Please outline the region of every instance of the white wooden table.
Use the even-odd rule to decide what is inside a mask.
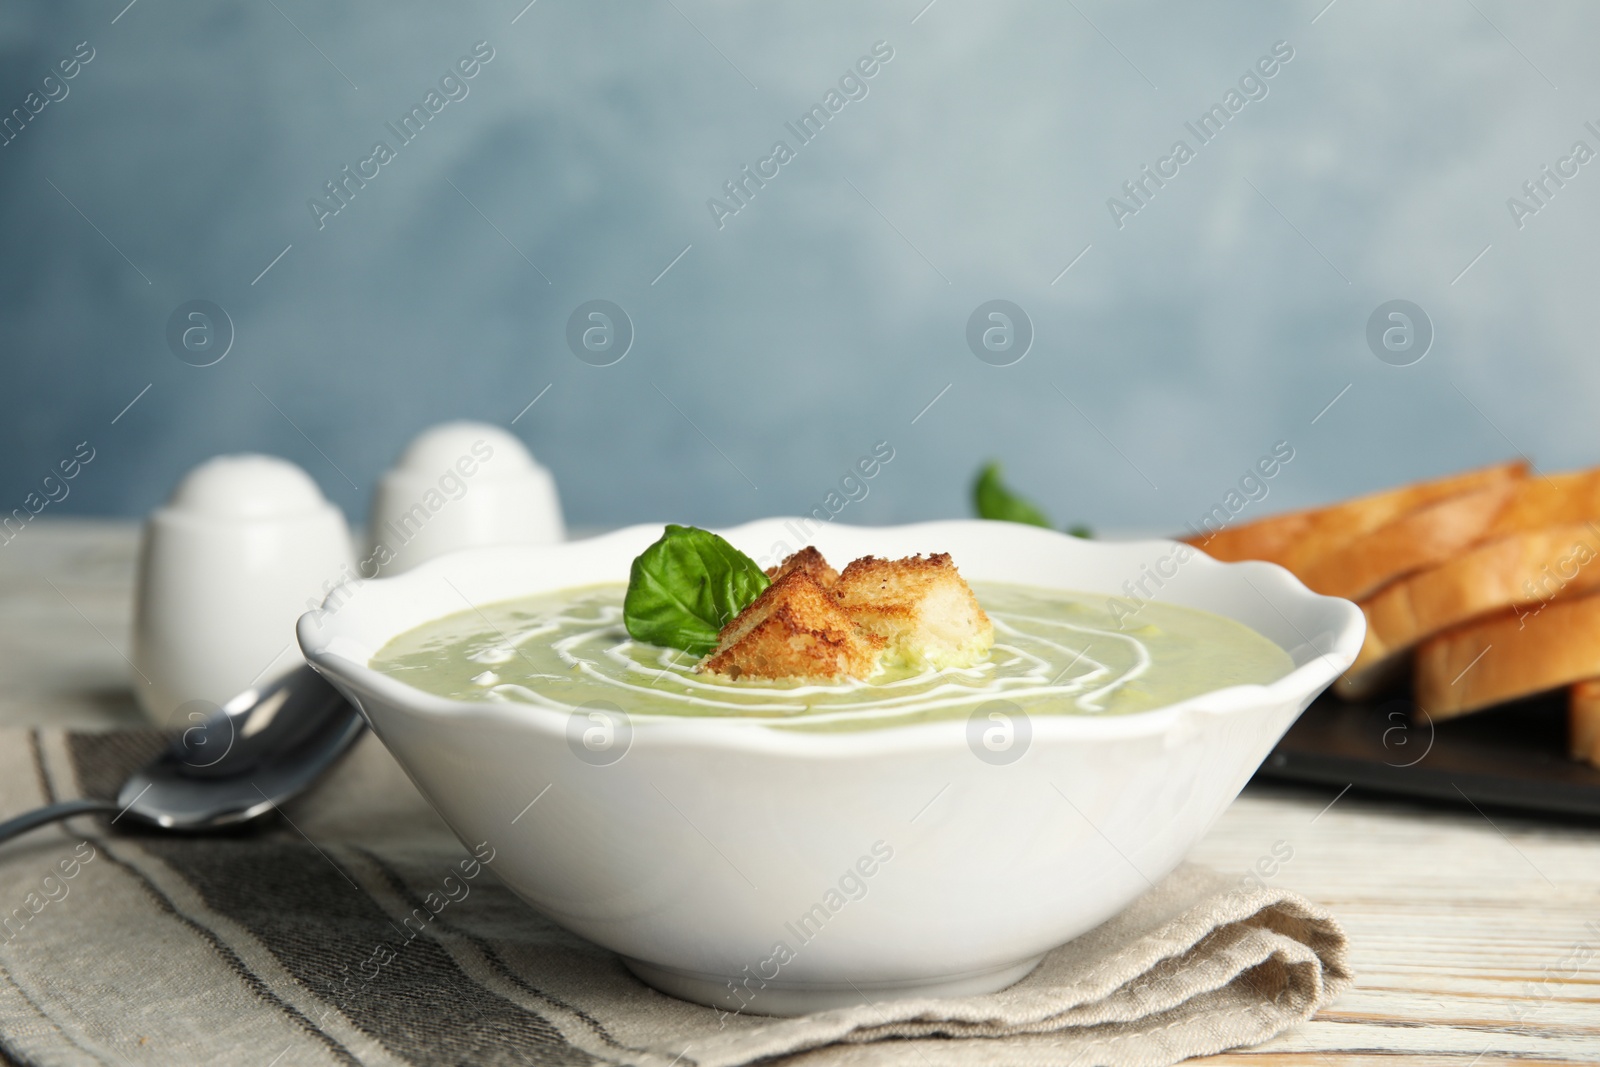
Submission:
[[[1264,1046],[1203,1061],[1218,1064],[1415,1064],[1600,1063],[1600,826],[1549,823],[1498,814],[1437,808],[1337,791],[1250,788],[1233,804],[1193,858],[1242,875],[1262,858],[1292,852],[1271,879],[1328,907],[1344,922],[1353,942],[1357,986],[1310,1023]],[[0,550],[0,725],[49,724],[101,729],[140,721],[127,684],[131,582],[137,529],[128,523],[39,520]]]

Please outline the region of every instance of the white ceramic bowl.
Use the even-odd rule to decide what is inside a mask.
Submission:
[[[773,518],[722,532],[751,556],[770,556],[813,542],[838,565],[858,556],[949,551],[966,577],[1123,595],[1125,582],[1142,582],[1161,599],[1239,619],[1288,650],[1296,667],[1275,684],[1226,688],[1153,711],[1117,717],[1032,715],[1028,749],[1013,763],[996,765],[976,757],[965,720],[833,734],[775,731],[754,720],[635,716],[622,758],[603,766],[581,756],[584,718],[525,704],[460,702],[432,696],[368,668],[369,659],[388,639],[429,620],[479,604],[596,582],[625,580],[633,557],[661,534],[657,524],[567,544],[478,549],[439,558],[398,578],[352,584],[299,622],[300,642],[308,659],[359,705],[380,738],[464,843],[495,848],[494,871],[530,905],[574,932],[619,953],[645,982],[687,999],[760,1014],[792,1014],[878,999],[969,994],[999,989],[1028,973],[1043,953],[1113,916],[1176,866],[1222,812],[1303,708],[1354,660],[1365,626],[1354,604],[1312,593],[1276,564],[1222,564],[1175,542],[1098,543],[1012,523],[957,521],[872,529]]]

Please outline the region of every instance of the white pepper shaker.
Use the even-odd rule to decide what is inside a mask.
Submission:
[[[462,549],[496,544],[560,542],[566,535],[554,479],[514,435],[493,424],[461,421],[436,425],[416,436],[377,486],[369,519],[369,553],[360,566],[363,576],[392,576],[440,555]]]
[[[304,662],[293,637],[298,616],[321,602],[328,586],[355,574],[350,533],[342,512],[326,500],[315,482],[297,464],[268,455],[240,454],[215,457],[191,470],[144,526],[137,573],[133,647],[134,689],[149,718],[167,726],[186,721],[189,712],[222,703],[251,686],[282,674]]]

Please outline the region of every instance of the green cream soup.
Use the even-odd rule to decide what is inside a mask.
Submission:
[[[1287,652],[1243,624],[1201,610],[1150,602],[1120,630],[1101,596],[998,583],[972,582],[972,589],[995,626],[995,644],[986,660],[972,667],[933,670],[887,669],[867,680],[832,684],[731,680],[693,672],[695,655],[630,640],[622,622],[623,583],[596,585],[489,605],[428,622],[393,639],[372,659],[371,667],[430,693],[454,699],[521,702],[563,710],[594,700],[610,701],[632,715],[758,717],[789,728],[836,730],[966,717],[981,703],[1005,698],[1032,714],[1120,715],[1144,711],[1227,686],[1270,683],[1294,667]]]

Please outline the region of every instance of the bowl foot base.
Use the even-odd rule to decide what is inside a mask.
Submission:
[[[796,1016],[873,1002],[928,997],[962,997],[999,991],[1029,975],[1043,957],[1038,956],[991,970],[936,977],[912,982],[762,982],[759,978],[719,976],[664,967],[625,957],[622,961],[635,976],[657,990],[679,998],[737,1014],[781,1016]]]

